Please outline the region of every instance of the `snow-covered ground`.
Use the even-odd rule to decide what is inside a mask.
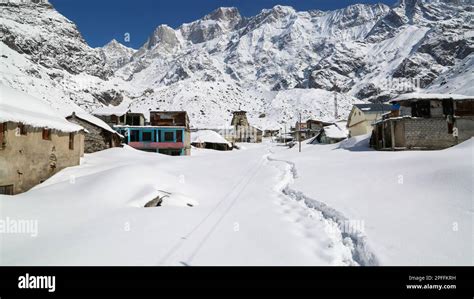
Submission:
[[[137,151],[129,147],[112,149],[84,156],[80,166],[66,169],[30,191],[13,197],[0,196],[0,220],[38,220],[38,235],[6,233],[0,234],[0,265],[358,265],[473,265],[472,215],[473,139],[449,150],[426,152],[374,152],[365,147],[366,140],[352,139],[341,144],[327,145],[304,145],[301,153],[267,141],[261,144],[241,144],[241,150],[225,152],[194,148],[191,157],[174,157]],[[160,207],[144,208],[145,204],[157,196],[170,193]],[[350,223],[357,231],[343,227],[343,223]]]

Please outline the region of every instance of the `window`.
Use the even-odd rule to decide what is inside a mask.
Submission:
[[[453,115],[454,113],[454,109],[453,100],[451,99],[443,99],[442,102],[443,110],[443,114],[446,115]]]
[[[142,141],[147,142],[151,142],[152,140],[152,132],[142,132]]]
[[[182,139],[182,132],[183,131],[180,130],[176,131],[176,142],[180,142],[184,141]]]
[[[429,100],[425,100],[421,101],[411,102],[412,113],[412,117],[419,117],[428,118],[431,116],[430,109],[430,101]]]
[[[72,150],[74,149],[74,133],[70,133],[69,136],[69,149]]]
[[[0,186],[0,194],[7,195],[13,195],[13,185],[3,185],[5,186]]]
[[[19,123],[17,129],[17,135],[27,135],[27,132],[26,127],[23,123]]]
[[[165,132],[164,135],[164,141],[167,142],[173,142],[174,140],[174,136],[173,132]]]
[[[42,139],[45,140],[51,140],[51,130],[46,128],[43,128],[42,135]]]
[[[137,130],[131,130],[130,133],[130,142],[138,142],[139,140],[139,131]]]

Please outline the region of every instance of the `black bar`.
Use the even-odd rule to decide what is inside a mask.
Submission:
[[[253,296],[264,297],[284,296],[290,298],[301,298],[311,294],[315,295],[327,294],[349,298],[359,297],[364,298],[418,298],[426,296],[433,298],[474,298],[473,280],[473,267],[0,267],[0,299],[20,297],[42,296],[56,298],[73,296],[82,297],[123,297],[136,298],[151,295],[163,296],[170,295],[192,297],[201,296],[219,298],[228,295],[243,297]],[[55,292],[51,293],[46,289],[18,289],[19,277],[26,274],[39,276],[54,275],[56,280]],[[433,290],[435,289],[407,290],[407,284],[426,284],[456,284],[456,289]],[[437,275],[448,276],[455,276],[455,280],[447,281],[426,281],[420,282],[409,280],[409,276],[430,277],[434,279]]]

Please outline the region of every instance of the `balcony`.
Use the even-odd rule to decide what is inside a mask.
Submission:
[[[183,142],[129,142],[128,145],[134,148],[139,149],[180,149],[184,148],[184,146]]]

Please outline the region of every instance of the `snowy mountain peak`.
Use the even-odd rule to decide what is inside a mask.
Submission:
[[[147,49],[151,49],[153,48],[160,43],[166,44],[170,46],[172,49],[179,42],[174,29],[169,26],[165,24],[162,24],[155,29],[153,33],[149,38],[146,44]]]
[[[209,14],[203,17],[203,20],[212,20],[226,22],[231,22],[240,21],[242,18],[239,11],[236,7],[219,7]]]
[[[21,6],[41,6],[49,8],[51,8],[53,7],[49,1],[50,0],[9,0],[7,1],[1,1],[0,4],[2,5]]]
[[[101,56],[105,62],[111,69],[116,70],[124,65],[129,62],[132,56],[135,52],[137,51],[133,49],[128,47],[118,42],[115,38],[107,44],[103,48],[98,48],[100,52]]]
[[[104,104],[122,105],[126,108],[147,113],[150,108],[187,110],[193,124],[199,126],[221,125],[231,120],[231,111],[241,107],[247,111],[249,119],[256,125],[271,127],[294,121],[300,111],[304,118],[334,118],[334,93],[337,93],[339,117],[345,117],[354,103],[360,101],[383,101],[401,92],[392,80],[419,80],[421,88],[472,95],[474,49],[472,15],[472,5],[466,5],[470,0],[403,0],[391,8],[383,4],[358,4],[331,11],[297,11],[291,7],[278,5],[250,17],[242,17],[237,9],[232,7],[221,7],[197,20],[174,29],[166,25],[160,25],[151,33],[147,41],[137,52],[113,40],[102,48],[91,49],[82,38],[75,25],[53,9],[14,6],[0,4],[0,12],[6,21],[0,23],[0,46],[7,59],[0,58],[0,66],[7,74],[0,81],[24,90],[30,90],[35,96],[56,99],[64,104],[73,101],[88,111]]]

